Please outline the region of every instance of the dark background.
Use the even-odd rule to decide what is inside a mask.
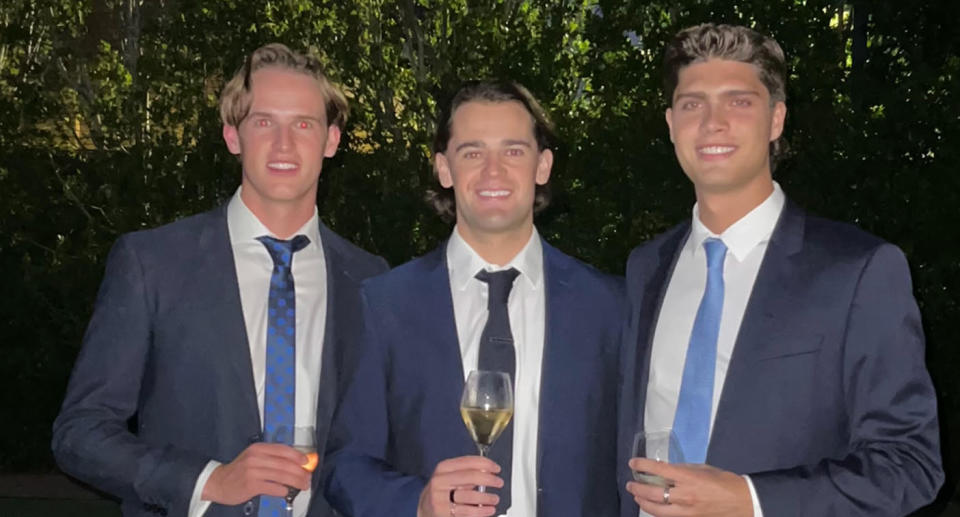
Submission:
[[[120,233],[164,223],[223,203],[239,184],[239,167],[222,143],[216,105],[221,86],[252,49],[274,40],[318,54],[349,93],[353,111],[340,153],[323,168],[320,215],[339,233],[398,264],[430,248],[450,231],[421,200],[433,181],[429,159],[436,99],[463,79],[490,76],[512,77],[529,87],[553,114],[564,143],[552,178],[555,201],[537,221],[541,232],[558,247],[608,271],[622,273],[628,250],[687,216],[693,201],[692,189],[676,165],[663,118],[660,63],[664,41],[682,27],[711,20],[749,25],[778,38],[789,62],[787,137],[791,150],[774,175],[792,199],[816,214],[854,223],[902,247],[911,261],[916,296],[924,316],[928,364],[938,392],[947,483],[928,515],[947,515],[949,501],[960,502],[960,390],[958,334],[960,163],[960,3],[954,0],[900,1],[735,0],[606,1],[585,0],[491,1],[437,0],[357,1],[4,0],[0,8],[0,405],[0,473],[48,473],[55,469],[49,450],[50,431],[90,312],[108,249]]]

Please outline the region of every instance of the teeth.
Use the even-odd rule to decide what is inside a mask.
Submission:
[[[719,154],[723,154],[731,152],[736,148],[728,146],[711,146],[709,147],[704,147],[699,149],[699,153],[712,155]]]
[[[510,192],[507,190],[484,190],[479,192],[479,195],[483,197],[503,197],[509,195]]]
[[[297,167],[296,164],[284,162],[275,162],[273,163],[268,163],[268,167],[276,169],[289,170],[295,169]]]

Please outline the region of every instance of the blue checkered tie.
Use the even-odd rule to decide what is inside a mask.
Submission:
[[[686,463],[705,463],[708,448],[717,352],[717,343],[724,299],[723,265],[727,249],[721,239],[709,238],[703,243],[707,257],[707,278],[706,287],[694,323],[687,352],[673,427]],[[671,448],[671,462],[678,461]]]
[[[264,404],[264,438],[266,442],[292,444],[295,421],[295,292],[292,271],[293,253],[302,249],[310,242],[306,236],[299,235],[290,240],[280,240],[266,235],[257,239],[264,244],[274,263],[270,284],[268,303],[268,327],[266,339],[266,366]],[[281,516],[285,510],[285,500],[279,497],[262,496],[260,502],[259,517]]]
[[[514,268],[493,272],[483,270],[476,274],[475,278],[488,284],[488,318],[481,335],[478,362],[478,368],[482,370],[499,371],[508,373],[513,384],[515,369],[515,347],[509,320],[508,301],[513,284],[520,272]],[[495,446],[490,449],[489,457],[501,466],[500,476],[505,484],[499,491],[500,500],[497,506],[497,515],[505,514],[511,506],[511,484],[513,425],[512,420],[501,434]]]

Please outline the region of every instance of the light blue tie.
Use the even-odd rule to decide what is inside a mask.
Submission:
[[[274,263],[270,284],[268,303],[268,326],[266,340],[266,366],[264,400],[264,438],[266,442],[292,445],[295,420],[295,291],[292,270],[293,253],[305,247],[310,242],[306,236],[299,235],[290,240],[281,240],[267,236],[257,238],[266,247]],[[284,514],[285,502],[281,497],[262,496],[258,513],[260,517],[278,517]]]
[[[707,257],[707,276],[706,287],[696,315],[686,355],[681,387],[673,427],[686,463],[705,463],[708,448],[717,352],[717,342],[723,306],[724,291],[723,266],[727,248],[720,239],[710,238],[703,243]],[[678,461],[671,448],[670,462]]]

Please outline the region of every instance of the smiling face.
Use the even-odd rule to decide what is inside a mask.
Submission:
[[[253,213],[259,217],[266,211],[281,207],[312,211],[316,201],[317,187],[324,157],[333,157],[340,139],[340,128],[327,123],[324,96],[317,80],[305,74],[277,67],[269,67],[255,71],[251,77],[251,102],[249,113],[238,126],[224,125],[223,136],[230,152],[241,156],[243,172],[241,198]]]
[[[459,106],[451,117],[451,135],[445,152],[436,154],[435,166],[438,178],[443,188],[453,188],[456,202],[456,217],[458,229],[467,242],[495,236],[507,236],[528,237],[532,230],[535,186],[547,184],[550,174],[553,158],[551,150],[539,151],[534,129],[534,118],[519,101],[494,102],[470,101]]]
[[[771,103],[769,92],[760,79],[755,65],[731,60],[711,59],[689,65],[680,70],[671,108],[666,110],[666,119],[679,163],[694,185],[698,195],[747,194],[762,201],[772,188],[769,148],[770,142],[778,138],[782,132],[786,109],[784,102]]]

